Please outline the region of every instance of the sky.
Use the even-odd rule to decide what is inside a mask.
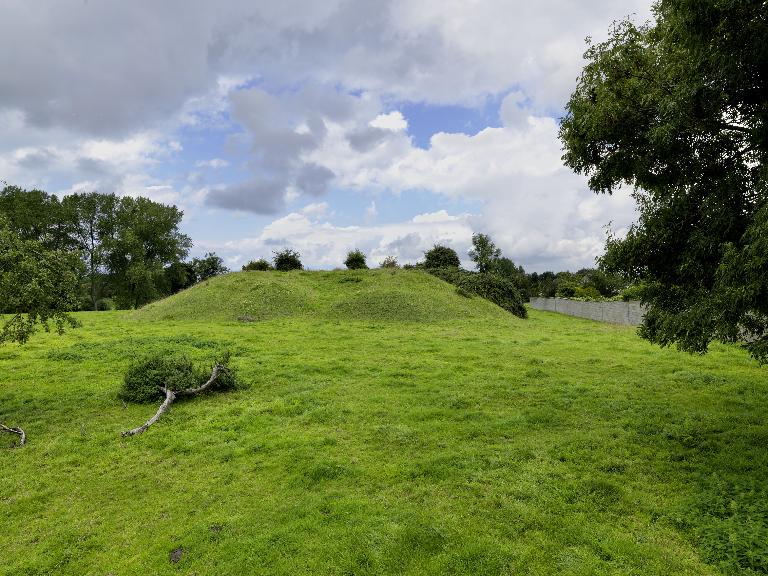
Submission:
[[[183,209],[182,229],[194,242],[192,257],[214,250],[231,269],[286,247],[298,249],[307,268],[340,268],[348,250],[362,249],[373,266],[391,254],[402,263],[417,261],[435,242],[453,247],[467,266],[472,233],[488,233],[507,256],[530,272],[591,267],[603,248],[607,225],[620,236],[637,217],[629,189],[601,197],[587,190],[586,179],[563,166],[557,127],[581,69],[586,37],[605,38],[612,21],[630,17],[639,22],[651,19],[650,1],[574,0],[283,0],[276,2],[245,0],[4,0],[0,6],[0,181],[63,195],[86,190],[145,197]]]

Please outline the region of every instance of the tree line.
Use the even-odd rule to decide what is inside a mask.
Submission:
[[[532,296],[599,299],[622,297],[636,299],[638,287],[630,283],[625,276],[597,268],[582,268],[575,272],[565,271],[551,271],[526,273],[524,268],[503,255],[488,234],[474,233],[472,239],[472,247],[468,253],[478,273],[494,275],[511,282],[526,301]],[[242,271],[287,271],[303,269],[300,252],[287,248],[276,252],[271,262],[263,258],[252,260],[242,266]],[[414,264],[404,264],[403,268],[432,270],[461,267],[460,257],[453,248],[442,244],[437,244],[424,252],[424,259]],[[344,262],[345,268],[352,270],[368,269],[367,256],[358,248],[348,251]],[[394,255],[385,257],[379,264],[380,268],[396,269],[401,267]]]
[[[71,194],[61,199],[40,190],[25,190],[16,186],[5,186],[0,193],[0,213],[7,233],[15,235],[20,241],[34,242],[43,250],[76,254],[80,257],[73,260],[73,271],[78,279],[78,309],[136,308],[160,297],[174,293],[196,282],[226,271],[221,258],[214,254],[184,262],[192,245],[191,239],[178,229],[184,213],[175,206],[165,205],[143,197],[133,198],[95,192]],[[12,301],[0,302],[0,313],[18,312]]]

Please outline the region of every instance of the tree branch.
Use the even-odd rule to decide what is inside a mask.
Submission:
[[[8,432],[11,433],[16,434],[20,436],[19,447],[24,446],[26,441],[26,435],[23,429],[19,427],[9,427],[4,424],[0,423],[0,431]]]
[[[205,390],[212,385],[221,373],[229,371],[227,367],[220,364],[216,364],[208,381],[198,387],[185,389],[178,391],[174,391],[168,388],[163,387],[159,389],[165,394],[165,399],[158,409],[154,416],[144,424],[136,428],[121,433],[122,437],[137,435],[143,433],[165,413],[178,396],[186,396],[195,395]]]
[[[165,399],[153,417],[148,420],[145,424],[130,430],[121,433],[122,437],[137,435],[142,433],[148,429],[153,424],[167,411],[175,399],[176,397],[175,393],[171,390],[167,388],[161,388],[165,394]]]
[[[220,364],[216,364],[208,381],[200,386],[195,388],[190,388],[182,390],[176,392],[177,396],[195,395],[203,391],[213,384],[218,377],[220,373],[225,372],[230,372],[226,366]]]
[[[752,134],[753,130],[747,127],[736,125],[731,124],[724,122],[717,122],[717,126],[723,129],[741,132],[747,134]]]

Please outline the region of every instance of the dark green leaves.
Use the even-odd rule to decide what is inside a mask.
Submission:
[[[759,249],[754,248],[766,231],[760,215],[767,208],[768,110],[768,22],[763,1],[719,2],[684,0],[661,0],[655,5],[656,23],[642,27],[625,21],[614,26],[607,41],[591,45],[585,55],[587,63],[568,104],[560,132],[566,165],[588,176],[593,191],[609,193],[623,185],[633,185],[641,217],[624,239],[609,238],[602,267],[642,282],[641,297],[650,307],[641,334],[652,341],[664,345],[675,343],[687,351],[704,352],[710,340],[746,341],[755,357],[766,359],[761,343],[768,328],[768,269]]]

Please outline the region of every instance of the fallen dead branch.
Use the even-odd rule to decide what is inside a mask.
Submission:
[[[26,435],[23,429],[19,427],[9,427],[4,424],[0,423],[0,431],[16,434],[20,437],[19,446],[24,446],[26,441]]]
[[[198,394],[204,391],[213,384],[221,373],[229,371],[227,367],[221,364],[216,364],[208,381],[198,387],[185,389],[174,391],[165,387],[159,388],[165,395],[165,399],[153,417],[148,420],[145,424],[130,430],[121,433],[122,437],[137,435],[143,433],[153,424],[166,412],[178,396],[189,396]]]

